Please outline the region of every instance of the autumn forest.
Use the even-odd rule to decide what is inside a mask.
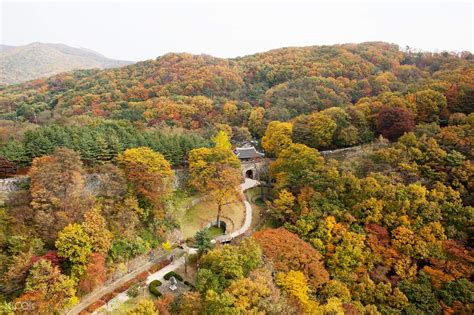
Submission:
[[[18,84],[0,86],[0,180],[15,187],[0,192],[0,313],[77,314],[157,314],[468,314],[474,313],[474,58],[471,53],[423,52],[383,42],[283,48],[231,59],[175,52],[119,68],[71,71]],[[235,148],[250,147],[265,154],[251,160],[236,156]],[[32,308],[19,310],[18,305]]]

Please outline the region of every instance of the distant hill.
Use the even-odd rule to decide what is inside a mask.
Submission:
[[[10,49],[15,48],[15,46],[6,45],[0,44],[0,52],[4,52]]]
[[[91,50],[80,48],[76,48],[61,44],[33,43],[22,46],[18,46],[0,45],[0,84],[10,84],[23,82],[37,78],[50,76],[58,73],[77,69],[108,68],[119,67],[133,63],[128,61],[115,60],[107,58],[100,54]]]

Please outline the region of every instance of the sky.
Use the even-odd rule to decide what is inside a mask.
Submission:
[[[207,3],[200,1],[135,1],[75,2],[16,2],[1,0],[0,43],[11,45],[24,45],[32,42],[63,43],[71,46],[92,49],[110,58],[134,61],[152,59],[169,52],[186,52],[196,54],[204,53],[219,57],[235,57],[287,46],[325,45],[371,41],[384,41],[427,51],[473,51],[473,2],[456,3],[403,1],[396,3],[379,2],[359,3],[324,2],[268,1],[242,1],[238,3]]]

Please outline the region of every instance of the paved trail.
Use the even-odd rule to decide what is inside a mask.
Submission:
[[[244,200],[245,210],[246,211],[244,223],[240,229],[235,231],[228,235],[222,235],[215,238],[217,242],[226,242],[245,233],[250,228],[252,221],[252,213],[253,211],[250,203],[246,200]],[[166,273],[173,271],[184,265],[185,261],[185,257],[183,256],[171,264],[148,276],[145,283],[148,284],[154,280],[158,280],[163,281]],[[111,311],[128,300],[129,298],[125,291],[119,294],[109,302],[107,306],[103,306],[92,314],[99,314],[107,309],[107,311]],[[83,301],[71,310],[68,314],[77,314],[86,307],[105,294],[112,291],[120,285],[108,289],[106,293],[100,295],[98,294],[87,300],[87,304]],[[260,185],[258,181],[252,179],[246,178],[244,184],[243,182],[240,186],[242,193],[246,190]],[[193,254],[197,252],[197,250],[193,248],[184,248],[189,254]],[[151,266],[145,269],[140,268],[140,272],[134,273],[136,277],[142,271],[148,270]],[[127,281],[134,277],[127,278]],[[126,281],[120,282],[122,284]]]
[[[243,234],[249,230],[252,222],[252,218],[253,210],[248,200],[244,200],[245,211],[246,211],[244,223],[241,228],[235,231],[228,235],[222,235],[215,238],[217,242],[224,242],[229,241]],[[244,191],[259,185],[259,182],[256,180],[245,178],[245,182],[240,185],[242,193],[244,193]],[[245,193],[244,196],[245,198]]]

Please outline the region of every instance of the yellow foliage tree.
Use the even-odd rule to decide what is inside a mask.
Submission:
[[[161,246],[163,249],[164,250],[167,252],[169,252],[170,251],[172,247],[171,243],[168,240],[164,242],[161,245]]]
[[[265,113],[265,109],[262,107],[255,107],[251,112],[249,116],[249,120],[248,125],[249,129],[255,137],[256,136],[260,136],[263,132],[264,126],[263,121]]]
[[[224,205],[230,202],[234,196],[238,193],[237,187],[241,181],[240,162],[236,155],[232,152],[230,143],[227,135],[222,131],[213,139],[216,147],[210,148],[200,148],[192,150],[189,155],[189,171],[190,175],[189,184],[195,189],[203,193],[208,193],[216,203],[218,207],[217,219],[217,223],[220,224],[220,216]]]
[[[127,315],[149,315],[158,314],[155,307],[154,303],[150,300],[146,299],[142,299],[137,303],[136,307],[127,313]]]
[[[338,298],[334,297],[328,299],[327,303],[318,307],[316,311],[317,311],[316,314],[319,315],[327,314],[336,315],[344,315],[345,313],[342,301]]]
[[[264,310],[259,308],[259,303],[264,299],[270,295],[270,291],[267,286],[263,283],[252,280],[248,278],[245,278],[240,280],[235,281],[225,290],[228,292],[234,297],[234,306],[240,313],[253,314],[264,314]]]
[[[172,190],[172,186],[174,175],[169,162],[164,158],[162,154],[145,147],[128,149],[118,156],[117,160],[124,170],[129,181],[134,187],[137,193],[154,206],[157,215],[162,215],[163,207],[163,202],[170,194]]]
[[[312,113],[314,114],[300,116],[295,119],[292,137],[295,142],[304,144],[314,148],[321,149],[326,148],[332,144],[333,137],[337,127],[336,122],[330,117],[321,113]]]
[[[107,228],[106,220],[101,214],[101,209],[97,206],[91,209],[84,214],[84,221],[82,225],[84,231],[89,237],[91,241],[92,247],[92,251],[95,252],[105,254],[107,253],[111,246],[112,234]]]
[[[231,150],[231,144],[229,140],[229,135],[224,131],[222,130],[217,133],[217,135],[211,140],[214,142],[215,146],[215,148],[226,150]]]
[[[292,124],[287,122],[272,121],[268,126],[262,139],[262,146],[267,154],[277,157],[282,150],[288,148],[292,143]]]
[[[278,198],[274,200],[273,205],[273,213],[275,217],[282,220],[291,219],[293,212],[294,214],[295,199],[294,195],[292,193],[285,189],[284,189],[279,192],[278,197]]]
[[[288,273],[281,273],[277,274],[276,278],[276,282],[288,295],[291,299],[295,300],[305,314],[315,314],[318,306],[317,302],[313,301],[309,297],[310,290],[308,286],[307,280],[303,273],[299,271],[290,270]]]
[[[58,256],[67,259],[72,265],[72,272],[73,276],[78,278],[85,271],[85,267],[92,252],[92,245],[90,237],[84,230],[82,226],[78,224],[70,224],[58,233],[58,237],[55,243],[57,250]]]

